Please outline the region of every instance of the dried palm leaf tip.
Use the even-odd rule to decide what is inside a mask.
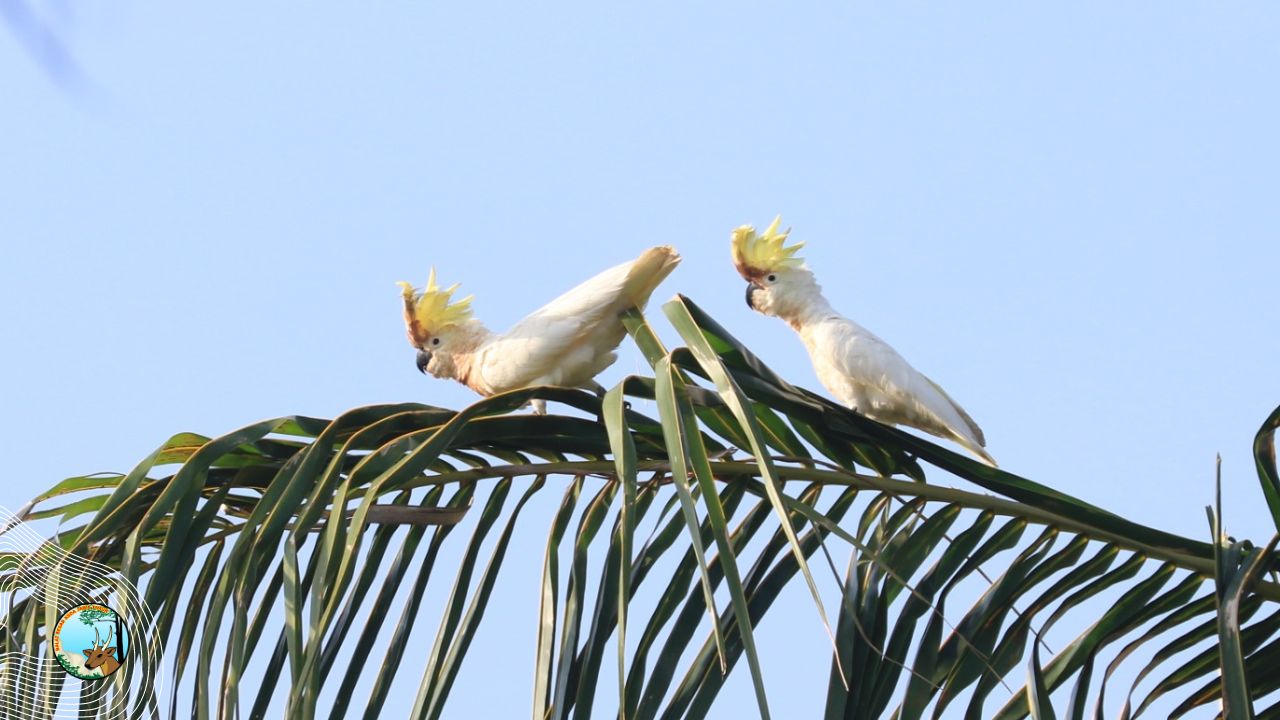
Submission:
[[[795,255],[804,245],[802,241],[789,246],[784,245],[790,233],[790,228],[779,233],[780,217],[778,215],[763,233],[757,233],[753,226],[745,225],[734,230],[732,234],[732,253],[735,266],[742,277],[750,281],[757,280],[764,275],[781,269],[802,267],[804,263],[802,258]]]
[[[432,267],[425,289],[420,293],[416,292],[411,283],[403,282],[396,283],[401,287],[404,304],[404,318],[410,343],[417,347],[423,345],[431,336],[450,326],[462,324],[473,316],[470,306],[473,296],[468,296],[456,302],[450,302],[453,294],[460,285],[455,284],[446,289],[442,289],[437,285],[435,271]]]

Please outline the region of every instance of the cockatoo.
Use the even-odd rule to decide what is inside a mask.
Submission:
[[[458,381],[483,396],[539,385],[586,388],[603,392],[593,378],[616,360],[615,350],[627,334],[619,316],[629,307],[643,308],[653,291],[681,260],[675,249],[667,245],[649,248],[636,259],[605,270],[529,315],[503,334],[494,334],[471,314],[472,295],[452,302],[457,283],[444,290],[437,285],[434,267],[424,290],[418,293],[410,283],[401,282],[405,323],[409,341],[417,350],[417,368],[425,374]],[[534,412],[545,413],[545,401],[533,400]]]
[[[983,461],[995,467],[996,461],[986,452],[983,432],[970,416],[934,382],[914,368],[888,344],[863,327],[836,312],[822,294],[819,284],[797,253],[804,243],[785,245],[790,230],[779,232],[779,217],[760,235],[750,226],[742,226],[732,232],[732,257],[739,274],[747,281],[746,302],[754,311],[783,319],[800,335],[822,384],[845,405],[870,418],[886,424],[903,424],[958,443]]]

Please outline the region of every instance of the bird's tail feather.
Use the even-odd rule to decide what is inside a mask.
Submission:
[[[999,468],[998,464],[994,458],[982,447],[971,443],[966,440],[957,439],[959,443],[973,454],[981,461],[994,468]]]
[[[959,428],[952,428],[951,433],[956,441],[985,463],[993,467],[998,467],[997,461],[984,449],[986,443],[983,431],[961,406],[957,403],[936,383],[926,377],[931,386],[947,401],[964,423],[967,434]]]
[[[624,295],[637,307],[643,308],[650,296],[661,282],[672,272],[681,259],[673,246],[657,246],[648,249],[633,262],[624,285]]]
[[[957,403],[936,383],[930,379],[926,378],[933,387],[951,406],[963,420],[973,439],[979,447],[985,447],[986,443],[984,433],[974,420],[970,417],[964,409]]]

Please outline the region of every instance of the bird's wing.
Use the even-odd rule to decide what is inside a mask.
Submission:
[[[989,458],[982,449],[986,443],[982,431],[966,412],[935,383],[914,368],[885,341],[851,321],[846,321],[831,333],[833,345],[830,349],[836,368],[861,386],[869,407],[859,408],[869,416],[890,423],[910,425],[943,437],[952,437],[976,453]]]
[[[485,383],[498,390],[512,389],[538,382],[577,384],[586,380],[612,362],[611,352],[626,334],[617,316],[631,305],[643,307],[651,293],[679,262],[679,257],[671,247],[652,247],[636,259],[607,269],[556,298],[486,344],[479,368]]]

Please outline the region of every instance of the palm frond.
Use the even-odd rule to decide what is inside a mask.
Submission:
[[[1276,568],[1275,540],[1262,547],[1226,538],[1218,511],[1209,543],[1150,528],[1006,471],[994,469],[906,432],[878,424],[780,378],[693,302],[679,296],[663,308],[685,345],[668,351],[638,311],[624,318],[654,375],[628,377],[601,397],[572,389],[532,388],[487,398],[459,411],[412,403],[359,407],[331,420],[294,416],[259,422],[218,437],[176,434],[127,474],[65,479],[27,504],[22,519],[60,521],[55,542],[78,556],[106,564],[141,589],[155,620],[135,630],[140,642],[161,642],[180,691],[165,708],[134,702],[147,715],[338,717],[384,712],[398,683],[413,686],[412,716],[441,718],[494,596],[508,591],[500,572],[515,554],[541,566],[531,713],[536,718],[586,717],[602,711],[629,719],[706,717],[738,662],[745,658],[760,716],[776,713],[756,631],[785,587],[802,582],[813,602],[813,624],[830,634],[830,672],[825,684],[825,717],[1082,717],[1123,693],[1120,716],[1136,717],[1163,703],[1176,715],[1222,701],[1228,717],[1244,717],[1280,685],[1280,587],[1266,578]],[[25,658],[50,658],[48,611],[27,586],[15,589],[5,622],[3,679]],[[1258,433],[1255,449],[1264,496],[1280,518],[1274,444],[1279,408]],[[519,523],[547,526],[546,543],[536,551],[511,543]],[[19,687],[0,683],[4,701],[39,716]],[[437,623],[420,623],[428,590],[444,596]],[[544,492],[558,495],[558,509],[544,519],[527,509]],[[552,402],[564,412],[538,417],[518,412],[532,398]],[[629,407],[644,399],[656,402],[656,419]],[[401,662],[411,648],[424,648],[420,665]],[[615,706],[595,707],[608,687]],[[448,544],[459,560],[441,563]]]

